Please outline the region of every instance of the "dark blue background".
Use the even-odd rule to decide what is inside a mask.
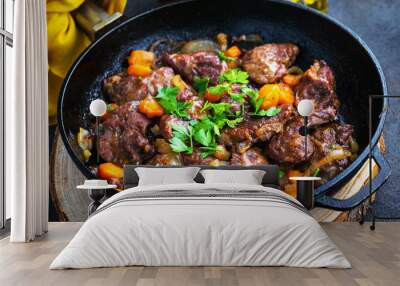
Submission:
[[[334,1],[330,1],[330,14],[354,30],[369,46],[376,55],[382,66],[388,83],[389,91],[389,95],[400,95],[400,1],[396,0],[381,0],[377,1],[373,0],[338,0]],[[389,99],[390,109],[385,125],[384,135],[387,151],[384,155],[392,167],[392,174],[388,181],[381,189],[377,196],[377,201],[375,205],[377,217],[400,217],[400,211],[400,119],[400,99]]]

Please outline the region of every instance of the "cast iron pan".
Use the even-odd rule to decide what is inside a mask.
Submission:
[[[365,161],[368,155],[368,94],[387,94],[387,87],[381,67],[369,48],[355,33],[335,20],[314,10],[296,5],[286,1],[266,1],[258,0],[246,2],[237,0],[227,1],[201,0],[203,1],[184,1],[164,6],[129,19],[109,30],[86,49],[72,67],[64,82],[59,98],[58,109],[58,122],[63,141],[70,156],[85,176],[94,177],[89,169],[80,158],[80,152],[76,143],[76,135],[80,127],[88,127],[88,122],[94,121],[89,112],[89,103],[96,98],[104,98],[102,91],[102,81],[107,77],[119,71],[124,67],[128,53],[133,49],[144,49],[158,38],[169,38],[179,40],[212,37],[221,31],[232,35],[254,33],[262,34],[266,42],[293,42],[300,46],[301,52],[295,64],[305,68],[311,65],[314,59],[323,59],[333,68],[337,82],[337,93],[341,102],[340,114],[344,121],[355,126],[356,134],[362,153],[347,169],[325,184],[316,189],[316,205],[341,210],[353,208],[369,196],[369,190],[366,186],[352,198],[344,200],[333,199],[329,195],[335,192],[352,176]],[[373,140],[374,148],[381,134],[385,118],[387,101],[374,101]],[[379,175],[373,180],[373,192],[389,177],[390,168],[378,150],[374,149],[374,157],[381,169]]]

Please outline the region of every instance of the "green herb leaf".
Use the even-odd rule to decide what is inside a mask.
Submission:
[[[259,99],[259,95],[258,91],[253,89],[246,86],[243,86],[241,89],[243,93],[249,96],[251,105],[252,105],[255,113],[257,113],[259,110],[264,99],[260,98]]]
[[[172,130],[178,132],[182,133],[186,135],[188,134],[186,127],[182,125],[178,124],[172,124],[171,126]]]
[[[227,112],[231,109],[232,105],[228,103],[220,102],[221,103],[216,103],[211,105],[212,108],[215,115],[218,115]]]
[[[221,84],[211,87],[208,88],[207,91],[212,94],[216,95],[220,95],[224,93],[229,90],[230,86],[228,83],[225,83]]]
[[[257,112],[252,114],[252,115],[259,116],[263,116],[272,117],[278,115],[281,111],[282,110],[278,107],[271,107],[267,110],[260,110]]]
[[[179,88],[175,87],[164,87],[160,89],[159,88],[156,98],[160,104],[161,104],[164,109],[166,113],[175,115],[175,116],[183,118],[188,118],[189,114],[188,116],[187,110],[191,107],[191,104],[187,102],[182,102],[177,100],[177,98],[176,98],[180,91]]]
[[[239,83],[246,84],[249,82],[248,79],[249,76],[247,72],[243,71],[238,68],[234,69],[229,70],[220,76],[219,81],[220,79],[220,82],[228,81],[230,83]]]
[[[171,127],[172,128],[174,137],[170,140],[170,145],[173,151],[179,153],[184,152],[190,155],[193,151],[193,144],[192,140],[193,134],[192,126],[188,126],[187,129],[185,126],[177,124],[172,124]]]
[[[199,143],[204,146],[209,146],[212,141],[212,135],[210,131],[211,130],[203,129],[198,129],[194,134],[194,139]]]
[[[204,106],[200,109],[200,113],[203,113],[211,108],[210,105],[211,103],[208,101],[207,101],[202,105]]]
[[[156,96],[157,99],[159,99],[159,103],[163,106],[164,110],[168,113],[170,113],[176,109],[177,103],[176,97],[179,93],[179,89],[175,87],[176,88],[170,88],[166,87],[168,88],[161,88],[158,92]]]
[[[211,145],[213,143],[215,143],[215,123],[208,117],[203,117],[200,122],[199,120],[196,124],[193,125],[193,137],[196,142],[203,146],[207,147]]]
[[[213,129],[215,135],[220,136],[221,135],[220,132],[220,127],[216,124],[214,124]]]
[[[218,56],[220,59],[221,60],[227,62],[232,62],[236,61],[236,58],[226,56],[224,52],[222,51],[218,51]]]
[[[251,98],[257,98],[259,95],[258,91],[247,86],[242,86],[241,89],[242,92],[247,95]]]
[[[201,110],[201,112],[203,112],[207,110],[213,110],[214,114],[217,115],[227,112],[231,109],[232,105],[228,103],[224,102],[216,103],[211,103],[207,101],[206,102]]]
[[[277,107],[271,107],[267,110],[267,114],[266,114],[267,116],[272,117],[277,115],[281,112],[281,108]]]
[[[280,169],[278,175],[279,179],[283,178],[285,176],[285,172],[281,170]]]
[[[207,77],[202,78],[196,77],[195,76],[193,84],[195,89],[197,90],[200,96],[203,96],[205,92],[207,89],[209,82],[209,78]]]
[[[209,147],[200,147],[200,155],[202,159],[203,159],[209,156],[214,154],[215,153],[217,149],[217,145],[213,145]]]
[[[218,129],[218,131],[224,127],[226,123],[227,118],[226,114],[218,114],[220,115],[216,115],[212,117],[212,119],[215,125]]]
[[[263,102],[263,99],[261,98],[259,99],[257,99],[255,105],[255,112],[258,113],[259,113],[261,106]]]
[[[177,124],[172,124],[171,127],[174,132],[175,137],[177,137],[183,140],[184,140],[188,139],[189,135],[189,133],[185,126],[184,126]]]
[[[232,99],[234,101],[240,103],[244,103],[245,99],[243,95],[238,93],[229,93],[229,95]]]
[[[189,154],[190,154],[193,152],[193,148],[191,146],[187,146],[183,140],[177,137],[172,137],[174,138],[170,139],[170,144],[171,148],[173,151],[178,153],[185,152]]]
[[[201,124],[204,128],[207,128],[212,131],[213,135],[220,136],[220,130],[226,126],[233,128],[239,123],[243,121],[242,113],[240,111],[233,113],[231,111],[232,105],[228,103],[224,102],[216,103],[211,103],[207,101],[203,106],[202,110],[212,110],[212,114],[207,117],[202,119]],[[215,141],[215,139],[212,140]]]
[[[316,168],[313,174],[314,177],[317,177],[318,176],[320,172],[320,168]]]
[[[184,118],[189,118],[189,114],[188,114],[187,110],[191,108],[192,104],[188,102],[185,102],[177,101],[177,107],[175,111],[175,112],[171,113],[179,117]]]
[[[225,122],[227,126],[228,124],[228,127],[232,128],[237,127],[235,126],[244,120],[242,119],[244,118],[240,117],[232,120],[227,119]]]

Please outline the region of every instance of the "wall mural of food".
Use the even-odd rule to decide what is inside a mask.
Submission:
[[[317,59],[307,67],[296,66],[296,58],[301,51],[295,43],[266,43],[258,34],[232,35],[220,33],[213,38],[178,41],[160,40],[151,44],[148,50],[132,50],[126,57],[126,68],[106,78],[103,83],[103,91],[107,99],[107,112],[100,120],[98,139],[96,135],[95,125],[88,129],[81,128],[76,136],[85,162],[100,177],[121,185],[122,164],[169,165],[177,166],[198,165],[237,165],[248,166],[272,163],[281,166],[281,187],[287,192],[295,196],[295,185],[288,182],[288,176],[317,175],[323,178],[321,184],[334,177],[348,166],[357,156],[358,148],[353,126],[340,120],[339,111],[340,103],[335,91],[335,73],[323,59]],[[314,103],[314,111],[308,120],[312,135],[307,137],[308,153],[304,150],[305,138],[300,132],[304,122],[296,109],[297,103],[304,99],[311,99]],[[102,160],[97,162],[97,152]]]

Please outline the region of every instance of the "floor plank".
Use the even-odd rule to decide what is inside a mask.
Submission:
[[[393,222],[389,223],[378,223],[377,228],[374,232],[369,231],[368,225],[361,226],[356,223],[328,223],[322,225],[332,239],[345,254],[352,264],[353,268],[348,270],[334,269],[313,269],[273,267],[135,267],[76,270],[64,270],[52,271],[48,270],[48,266],[58,253],[63,249],[80,227],[82,223],[50,223],[49,233],[29,244],[10,244],[8,238],[0,240],[0,285],[5,286],[40,286],[64,286],[82,285],[86,286],[97,285],[176,286],[215,286],[219,285],[234,286],[298,285],[311,286],[317,285],[376,286],[383,286],[400,285],[397,277],[400,272],[400,223]]]

